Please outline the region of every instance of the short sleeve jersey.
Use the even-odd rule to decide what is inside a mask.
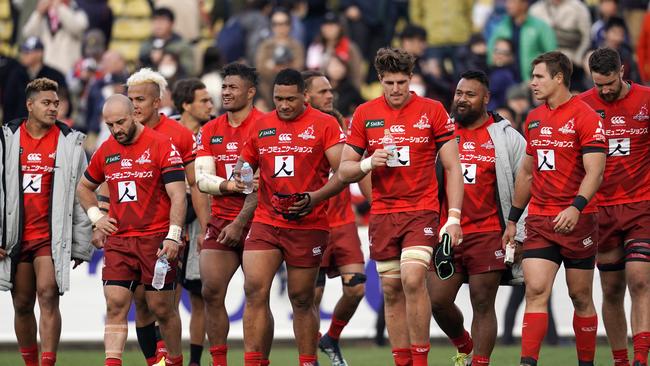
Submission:
[[[332,228],[356,222],[355,214],[352,210],[350,187],[347,187],[338,194],[330,198],[328,203],[327,214],[330,228]]]
[[[605,134],[600,118],[597,113],[577,97],[572,97],[570,100],[552,110],[545,104],[541,105],[530,112],[525,123],[525,135],[527,142],[526,153],[533,157],[534,163],[529,214],[548,216],[555,216],[564,209],[570,206],[576,196],[585,173],[582,157],[585,153],[596,152],[605,153]],[[597,211],[595,199],[592,199],[582,212],[587,213],[592,213]]]
[[[475,129],[467,129],[457,124],[457,130],[461,168],[464,184],[463,209],[461,224],[464,233],[472,233],[502,231],[497,209],[495,147],[487,128],[495,122],[491,115],[485,124]],[[446,222],[447,205],[442,212],[440,223]]]
[[[620,100],[609,103],[602,100],[598,95],[597,89],[591,89],[581,94],[580,98],[594,109],[603,120],[603,124],[607,141],[607,163],[605,169],[603,181],[597,193],[598,205],[606,206],[650,200],[650,165],[647,161],[650,157],[650,135],[648,130],[650,126],[650,88],[636,84],[631,84],[631,88],[626,96]]]
[[[177,121],[169,118],[162,114],[161,113],[159,122],[151,128],[155,131],[170,138],[173,144],[174,148],[178,149],[185,166],[191,163],[195,160],[196,148],[195,138],[192,132]]]
[[[107,183],[110,196],[109,216],[116,219],[118,229],[114,236],[139,236],[164,232],[168,231],[169,223],[170,200],[165,188],[165,183],[185,180],[182,158],[167,136],[158,133],[146,127],[134,143],[127,145],[120,144],[111,135],[95,152],[85,173],[86,178],[96,184]]]
[[[326,211],[327,202],[322,202],[314,207],[313,211],[296,221],[288,221],[274,211],[271,200],[274,193],[289,194],[316,191],[327,183],[330,167],[325,152],[335,145],[345,141],[345,136],[334,118],[307,105],[305,111],[293,121],[284,121],[278,118],[276,111],[269,112],[253,122],[250,140],[245,144],[241,156],[243,160],[258,166],[260,173],[260,182],[257,207],[253,221],[284,228],[329,230]]]
[[[50,238],[50,225],[49,221],[50,203],[57,146],[60,130],[57,126],[52,126],[46,134],[39,139],[34,138],[26,131],[25,122],[20,125],[20,159],[22,178],[24,217],[23,240],[30,240]]]
[[[201,128],[201,131],[197,137],[197,157],[206,156],[213,157],[217,176],[224,178],[229,180],[233,178],[233,172],[244,144],[249,137],[252,122],[264,114],[253,108],[246,119],[237,127],[233,127],[228,123],[227,114],[224,114],[209,122]],[[233,194],[214,197],[212,197],[211,209],[213,217],[219,217],[228,220],[234,220],[237,216],[243,206],[245,195],[241,194]]]
[[[388,128],[396,144],[397,159],[394,164],[374,169],[372,173],[372,203],[371,214],[380,214],[420,210],[430,210],[439,212],[438,185],[435,173],[436,156],[440,146],[454,137],[455,127],[441,103],[427,98],[423,98],[412,93],[405,106],[400,109],[394,109],[390,107],[383,96],[363,104],[357,108],[353,116],[347,144],[352,146],[358,152],[366,151],[369,157],[375,150],[383,148],[384,132]]]

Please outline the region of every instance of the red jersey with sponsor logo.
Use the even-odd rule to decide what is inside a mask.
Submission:
[[[345,141],[345,136],[334,118],[307,105],[305,111],[293,121],[283,121],[277,117],[276,110],[266,114],[252,122],[251,137],[245,145],[241,154],[242,159],[257,165],[260,172],[260,183],[257,206],[254,221],[285,228],[329,230],[326,210],[327,202],[322,202],[316,206],[311,213],[296,221],[288,221],[274,211],[271,200],[274,193],[289,194],[316,191],[327,183],[330,170],[330,166],[325,154],[329,148]]]
[[[529,214],[548,216],[554,216],[571,205],[578,192],[585,173],[582,157],[584,153],[595,152],[605,152],[606,145],[602,123],[597,113],[577,97],[573,97],[568,101],[551,111],[546,103],[538,107],[529,113],[526,121],[524,130],[527,143],[526,153],[534,159],[533,178],[529,208]],[[597,212],[596,199],[592,199],[582,212],[587,213]]]
[[[33,138],[26,129],[25,122],[20,125],[20,158],[22,178],[24,216],[23,241],[50,238],[49,212],[57,145],[60,133],[60,129],[54,124],[45,135],[39,139]]]
[[[464,233],[471,233],[501,231],[501,226],[498,214],[497,205],[495,154],[495,148],[487,128],[495,122],[491,115],[487,122],[475,129],[467,129],[458,124],[456,125],[458,138],[460,160],[464,183],[463,210],[461,221],[461,226]],[[448,208],[446,202],[441,214],[441,223],[446,222]]]
[[[435,163],[439,145],[453,138],[455,128],[443,106],[438,102],[427,98],[423,98],[412,93],[405,106],[397,110],[390,107],[383,96],[363,104],[357,108],[353,116],[347,142],[359,152],[365,149],[370,157],[376,149],[382,149],[385,129],[390,131],[396,145],[397,158],[387,166],[374,169],[372,173],[372,192],[373,200],[371,213],[376,214],[422,210],[431,210],[439,212],[438,191],[438,184],[435,174]]]
[[[146,127],[134,143],[127,145],[120,144],[111,135],[98,149],[94,154],[85,173],[85,177],[95,184],[107,183],[110,195],[109,216],[116,219],[118,229],[114,236],[138,236],[166,232],[169,227],[169,213],[171,204],[164,185],[171,182],[184,181],[183,161],[178,150],[174,148],[168,137]]]
[[[159,122],[151,128],[155,131],[170,138],[173,144],[174,148],[178,149],[184,165],[188,165],[194,161],[196,152],[196,147],[195,138],[192,132],[177,121],[169,118],[162,114],[161,113]]]
[[[626,96],[620,100],[609,103],[602,100],[598,95],[598,90],[594,88],[581,94],[580,98],[600,114],[602,119],[608,146],[607,159],[603,181],[596,195],[599,205],[605,206],[650,200],[650,165],[648,161],[650,157],[650,135],[648,130],[650,123],[650,88],[636,84],[631,84],[631,88]]]
[[[209,122],[201,128],[201,131],[197,137],[197,157],[206,156],[213,157],[217,176],[230,180],[241,151],[244,144],[250,136],[250,129],[252,122],[264,114],[253,108],[245,120],[237,127],[232,127],[228,122],[227,114],[224,114]],[[239,213],[242,207],[246,196],[242,194],[231,194],[233,195],[213,196],[211,202],[212,212],[212,216],[223,218],[227,220],[234,220]]]
[[[332,228],[356,222],[356,219],[352,207],[350,189],[348,185],[343,191],[329,199],[327,214],[330,228]]]

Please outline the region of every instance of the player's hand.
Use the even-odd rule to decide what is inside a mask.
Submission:
[[[176,259],[178,255],[179,251],[180,244],[179,244],[173,240],[167,239],[166,238],[163,242],[163,247],[160,249],[158,249],[157,256],[160,257],[163,255],[167,256],[168,261],[172,261]]]
[[[519,241],[515,241],[515,252],[514,261],[513,263],[521,264],[523,259],[523,243]]]
[[[259,187],[259,172],[260,170],[258,169],[255,174],[253,178],[253,190],[254,192],[258,191]]]
[[[72,270],[73,268],[73,270],[77,268],[78,266],[84,262],[82,259],[74,258],[72,260],[74,263]]]
[[[392,153],[387,150],[382,149],[378,149],[372,154],[371,159],[371,165],[372,169],[374,169],[378,167],[383,167],[387,165],[387,162]]]
[[[299,216],[302,217],[310,213],[313,209],[313,208],[320,200],[317,201],[317,195],[313,192],[306,192],[305,197],[299,201],[295,202],[292,206],[288,208],[288,211],[294,213],[299,213]]]
[[[553,221],[555,224],[554,231],[565,235],[571,233],[575,227],[579,219],[580,212],[577,208],[573,206],[569,206],[569,207],[560,212]]]
[[[502,249],[505,250],[507,245],[511,243],[515,243],[515,237],[517,228],[516,227],[516,223],[509,220],[508,219],[505,230],[502,237]]]
[[[5,249],[1,248],[0,249],[0,260],[3,260],[7,255],[7,251]]]
[[[244,183],[241,180],[238,176],[234,176],[232,180],[229,180],[221,183],[220,191],[224,192],[237,193],[241,193],[244,191],[245,187]]]
[[[97,231],[101,231],[102,232],[106,235],[110,235],[116,232],[117,230],[117,220],[107,215],[104,215],[103,217],[98,220],[95,224]]]
[[[242,244],[240,240],[242,235],[243,230],[243,226],[236,220],[235,220],[229,224],[222,229],[217,239],[217,241],[227,246],[232,247],[237,247]]]
[[[106,240],[106,234],[105,234],[100,230],[94,230],[92,236],[91,243],[94,247],[98,249],[102,249]]]
[[[462,230],[460,225],[458,224],[454,224],[447,226],[445,230],[451,237],[452,241],[452,247],[454,247],[458,245],[462,242]]]

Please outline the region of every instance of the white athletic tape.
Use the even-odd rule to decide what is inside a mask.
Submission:
[[[395,278],[400,279],[400,260],[388,260],[386,261],[377,261],[376,264],[377,271],[380,277],[391,278]]]
[[[87,211],[87,215],[91,221],[94,226],[104,215],[101,211],[97,206],[91,206]]]
[[[360,168],[363,173],[366,174],[372,170],[372,168],[371,157],[370,157],[363,159],[360,163]]]
[[[170,225],[168,233],[165,239],[169,239],[175,241],[175,242],[180,244],[181,243],[182,229],[180,226],[176,225]]]
[[[417,264],[422,265],[428,268],[431,261],[432,256],[433,252],[433,248],[426,246],[414,246],[403,249],[401,255],[400,265],[411,264]]]
[[[216,175],[214,160],[211,156],[203,156],[201,157],[197,157],[195,161],[195,172],[197,185],[200,191],[206,193],[214,195],[221,195],[220,184],[227,180]]]
[[[439,233],[439,238],[441,241],[443,233],[445,233],[447,228],[452,225],[460,225],[461,222],[459,218],[451,216],[449,216],[446,223],[444,225],[440,230]]]

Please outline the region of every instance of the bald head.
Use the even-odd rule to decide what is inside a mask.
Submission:
[[[142,126],[134,121],[133,117],[134,111],[134,106],[128,97],[120,94],[114,94],[105,101],[102,112],[103,118],[111,133],[117,142],[124,145],[132,143],[138,131],[142,130]]]
[[[134,111],[134,107],[132,103],[129,98],[124,95],[120,94],[115,94],[106,99],[103,108],[103,116],[109,112],[118,112],[126,114],[132,115]]]

